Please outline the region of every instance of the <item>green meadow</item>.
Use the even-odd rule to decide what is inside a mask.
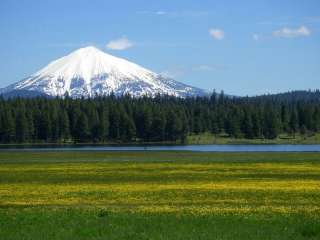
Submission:
[[[320,153],[206,153],[184,152],[0,152],[0,239],[109,239],[256,239],[320,239]]]
[[[257,139],[234,138],[224,134],[215,135],[211,133],[205,132],[207,133],[189,135],[185,141],[189,144],[320,144],[320,133],[310,134],[295,134],[294,136],[289,134],[279,134],[278,138],[272,139],[263,139],[265,138]]]

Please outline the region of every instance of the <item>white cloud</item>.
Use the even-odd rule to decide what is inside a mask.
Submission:
[[[225,36],[225,34],[223,30],[219,29],[211,28],[213,29],[209,29],[209,33],[214,39],[218,40],[222,40]]]
[[[273,34],[274,37],[290,38],[299,37],[305,37],[310,36],[311,32],[307,27],[303,26],[300,27],[295,29],[293,28],[287,28],[287,27],[274,31]]]
[[[107,43],[106,47],[109,49],[116,50],[123,50],[133,47],[134,44],[128,39],[125,37],[120,38],[115,40],[113,40]]]

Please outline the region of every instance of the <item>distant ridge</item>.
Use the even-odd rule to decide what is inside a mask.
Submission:
[[[257,99],[261,98],[268,99],[272,99],[278,101],[294,102],[299,101],[319,101],[320,103],[320,90],[307,90],[309,91],[303,90],[297,90],[295,91],[291,91],[282,93],[272,94],[267,94],[251,97],[252,98],[257,98]]]

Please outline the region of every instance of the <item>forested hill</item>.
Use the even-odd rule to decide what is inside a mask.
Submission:
[[[314,92],[295,92],[283,94],[248,98],[234,98],[226,97],[222,94],[214,94],[210,97],[187,98],[185,99],[166,96],[153,98],[133,98],[126,96],[119,98],[113,96],[90,99],[77,99],[65,98],[50,99],[41,97],[35,98],[23,98],[6,99],[0,98],[0,143],[49,142],[126,142],[140,141],[149,142],[174,141],[184,141],[188,135],[209,132],[216,134],[225,134],[232,137],[253,139],[260,138],[272,139],[283,133],[294,135],[320,132],[320,106],[319,91]]]
[[[308,90],[310,91],[293,91],[284,93],[274,94],[264,95],[253,97],[251,98],[266,100],[272,100],[282,102],[296,102],[300,101],[309,102],[311,101],[320,102],[320,90],[316,90],[314,91]]]

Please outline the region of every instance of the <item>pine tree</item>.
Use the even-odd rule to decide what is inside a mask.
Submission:
[[[257,112],[252,115],[252,129],[253,137],[256,138],[261,138],[262,136],[262,130],[261,121],[258,113]]]
[[[290,116],[289,126],[290,128],[290,132],[295,138],[295,134],[298,132],[299,128],[299,124],[298,115],[296,109],[293,109]]]
[[[13,115],[9,108],[5,108],[3,112],[2,124],[3,126],[2,132],[2,136],[3,142],[8,143],[14,142],[15,140],[15,123]]]
[[[58,142],[56,141],[60,140],[60,129],[59,122],[58,111],[57,107],[54,102],[50,107],[50,112],[49,116],[51,124],[51,136],[49,138],[54,142]]]
[[[100,119],[98,128],[100,133],[100,140],[102,141],[106,141],[108,139],[109,135],[109,127],[110,125],[109,120],[109,116],[108,111],[104,106],[103,109],[101,111],[99,119]]]
[[[290,118],[288,110],[286,105],[282,105],[281,108],[281,114],[282,130],[284,132],[288,132],[290,128],[289,125]]]
[[[165,115],[159,110],[155,112],[155,116],[154,116],[151,129],[152,129],[152,133],[151,138],[153,141],[163,141],[165,138],[165,132],[166,122]]]
[[[92,109],[89,116],[89,126],[90,131],[91,139],[95,142],[101,141],[103,134],[103,133],[100,128],[101,126],[101,121],[98,113],[96,109]]]
[[[76,133],[75,138],[76,136],[76,141],[81,142],[86,142],[86,140],[88,140],[90,134],[89,129],[88,119],[86,115],[82,112],[79,117],[76,124]]]
[[[320,107],[318,106],[317,108],[316,106],[312,117],[312,130],[315,132],[319,132],[320,130]]]
[[[143,138],[145,141],[149,141],[151,137],[151,133],[152,129],[151,130],[152,125],[152,121],[153,121],[152,117],[152,113],[150,108],[146,107],[144,110],[143,115]]]
[[[137,139],[147,141],[186,141],[188,134],[199,134],[210,130],[213,134],[228,133],[231,137],[260,138],[275,138],[281,133],[291,133],[312,134],[320,132],[320,109],[319,105],[320,91],[312,93],[308,93],[307,98],[301,97],[300,93],[292,93],[280,97],[266,96],[251,98],[231,98],[223,95],[207,97],[187,98],[183,99],[167,96],[158,96],[154,98],[144,97],[136,99],[129,96],[119,97],[112,96],[98,97],[91,99],[72,99],[67,97],[63,99],[48,99],[44,98],[24,99],[13,99],[5,100],[0,97],[0,139],[1,143],[20,142],[40,142],[47,141],[54,142],[67,141],[71,139],[84,142],[103,142],[108,140],[127,141],[136,141]]]
[[[120,127],[121,131],[121,139],[126,142],[132,140],[136,135],[136,128],[134,123],[132,119],[128,117],[128,115],[127,114],[123,114],[121,117]]]
[[[178,139],[179,139],[182,128],[182,124],[181,119],[178,118],[176,113],[172,111],[171,111],[167,114],[166,127],[166,132],[167,140],[175,141]]]
[[[111,111],[110,118],[110,137],[113,139],[119,139],[120,137],[120,116],[119,111],[115,108],[113,107]]]
[[[253,127],[254,127],[253,125],[252,118],[249,112],[247,111],[245,111],[245,114],[242,125],[243,127],[242,126],[242,131],[244,134],[245,138],[250,139],[252,139],[254,136]]]
[[[201,112],[200,108],[196,108],[198,109],[195,109],[193,117],[194,118],[193,125],[194,123],[193,128],[194,133],[198,134],[202,132],[203,132],[204,126],[203,122],[201,118]]]
[[[188,122],[186,115],[183,111],[180,116],[181,122],[182,126],[181,124],[180,139],[181,143],[185,143],[187,141],[187,137],[189,133]]]
[[[28,141],[30,142],[34,142],[32,141],[36,140],[35,130],[34,123],[34,119],[32,111],[26,111],[27,125],[28,137]]]
[[[69,139],[70,137],[70,128],[69,117],[66,110],[65,111],[64,109],[60,111],[59,118],[59,133],[60,131],[59,135],[59,139],[65,141]]]
[[[211,128],[211,133],[217,136],[220,132],[217,118],[214,116],[212,117]]]
[[[48,141],[51,136],[51,120],[49,116],[48,110],[44,109],[38,116],[37,124],[38,138],[39,140]]]
[[[20,109],[16,116],[16,135],[16,141],[20,143],[21,143],[25,142],[28,138],[28,122],[25,113],[24,109]]]
[[[231,136],[237,138],[241,137],[240,121],[239,114],[237,110],[238,109],[233,109],[233,111],[231,112],[226,120],[226,124],[225,128],[227,133]]]
[[[280,125],[278,117],[276,113],[272,108],[271,106],[268,106],[265,111],[264,120],[264,134],[265,138],[270,139],[274,139],[278,137]]]

